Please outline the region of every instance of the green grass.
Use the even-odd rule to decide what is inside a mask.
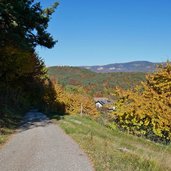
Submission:
[[[68,134],[77,142],[78,142],[82,149],[87,153],[89,157],[92,161],[96,170],[97,171],[171,171],[171,146],[165,146],[160,144],[156,144],[147,140],[130,135],[124,133],[117,130],[112,130],[106,127],[87,117],[73,116],[65,116],[63,119],[56,121],[65,131]]]
[[[0,145],[4,144],[8,139],[11,134],[13,133],[13,130],[12,129],[4,128],[0,130],[1,134],[0,132]]]

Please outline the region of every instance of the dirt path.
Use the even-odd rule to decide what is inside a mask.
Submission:
[[[5,171],[93,171],[92,167],[86,155],[82,152],[77,144],[69,137],[57,126],[51,123],[50,121],[44,114],[36,112],[29,112],[26,116],[22,126],[13,137],[0,151],[0,170]]]

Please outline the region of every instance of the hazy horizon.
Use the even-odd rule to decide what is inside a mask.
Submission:
[[[74,67],[87,67],[91,66],[89,67],[94,66],[104,66],[114,64],[125,64],[135,62],[148,62],[156,64],[154,63],[158,64],[156,63],[163,63],[167,61],[166,59],[166,61],[156,62],[146,61],[140,60],[136,60],[138,61],[134,61],[120,62],[121,63],[117,62],[113,62],[105,64],[101,64],[89,65],[54,65],[56,64],[49,66],[46,67],[51,67],[60,66],[58,67],[62,66],[61,67],[65,66]]]

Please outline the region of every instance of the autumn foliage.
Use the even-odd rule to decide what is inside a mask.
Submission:
[[[141,84],[132,90],[125,90],[118,88],[116,91],[120,98],[117,104],[117,110],[114,114],[115,120],[120,128],[126,130],[131,133],[135,134],[139,136],[144,136],[155,141],[161,142],[165,142],[167,143],[171,141],[171,63],[167,62],[167,64],[162,65],[158,66],[157,71],[153,73],[146,76],[146,81],[141,83]]]
[[[68,91],[63,88],[59,83],[55,82],[55,84],[54,84],[57,95],[56,101],[59,103],[64,105],[65,107],[65,112],[72,115],[79,114],[81,113],[81,109],[82,107],[82,114],[84,115],[97,116],[99,113],[96,108],[95,103],[92,98],[81,91],[73,92]]]
[[[95,97],[101,97],[106,96],[106,97],[110,96],[111,92],[111,90],[112,92],[114,87],[118,86],[124,89],[128,89],[133,87],[137,85],[140,81],[144,81],[145,79],[145,73],[119,73],[121,72],[115,73],[96,73],[84,68],[72,67],[63,66],[61,67],[58,66],[54,67],[49,67],[48,70],[48,74],[51,76],[55,77],[62,86],[66,87],[71,86],[75,86],[73,87],[78,88],[82,87],[85,91],[88,94]]]

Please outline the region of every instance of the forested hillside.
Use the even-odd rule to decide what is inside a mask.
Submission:
[[[48,74],[52,77],[53,77],[63,86],[68,90],[75,91],[80,88],[83,88],[85,92],[91,94],[89,95],[98,96],[107,95],[111,94],[112,89],[113,89],[117,86],[121,87],[125,89],[131,88],[133,87],[142,81],[145,80],[145,73],[125,73],[121,72],[115,73],[96,73],[86,69],[75,67],[52,67],[48,68]]]

